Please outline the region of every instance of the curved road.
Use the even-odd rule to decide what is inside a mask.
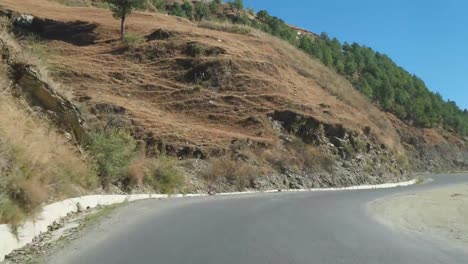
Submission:
[[[412,237],[404,233],[391,231],[377,222],[367,209],[368,202],[390,195],[420,191],[468,182],[468,175],[447,175],[435,177],[431,183],[402,188],[359,191],[317,192],[261,194],[232,197],[214,197],[153,201],[149,200],[131,204],[118,210],[109,218],[57,253],[46,263],[89,264],[224,264],[277,264],[298,263],[337,264],[341,263],[362,264],[397,264],[468,263],[468,253],[436,244],[423,237]]]

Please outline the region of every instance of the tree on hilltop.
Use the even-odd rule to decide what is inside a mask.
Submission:
[[[121,28],[120,32],[121,34],[121,38],[122,42],[124,40],[125,32],[125,25],[126,19],[134,10],[138,8],[143,7],[145,0],[105,0],[109,5],[110,8],[113,13],[114,18],[122,20],[121,21]]]

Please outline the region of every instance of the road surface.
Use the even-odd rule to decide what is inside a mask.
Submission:
[[[403,232],[392,231],[378,222],[368,209],[368,203],[374,200],[395,194],[416,192],[468,182],[468,175],[446,175],[434,177],[431,183],[391,189],[352,191],[261,194],[232,197],[212,197],[153,201],[149,200],[130,204],[114,212],[112,216],[85,233],[82,237],[76,240],[54,254],[47,262],[54,264],[194,264],[286,264],[290,263],[319,264],[415,264],[450,263],[463,264],[468,263],[468,252],[434,242],[428,237],[414,237]]]

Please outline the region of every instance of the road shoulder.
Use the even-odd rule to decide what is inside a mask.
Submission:
[[[429,239],[434,242],[439,243],[463,250],[468,251],[468,184],[462,184],[445,188],[404,195],[395,196],[374,201],[369,204],[369,208],[378,221],[387,226],[396,232],[403,232],[418,236],[424,239]]]

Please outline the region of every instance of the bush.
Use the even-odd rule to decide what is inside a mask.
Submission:
[[[208,165],[202,173],[202,177],[208,182],[212,184],[216,184],[221,182],[225,182],[230,185],[235,186],[240,190],[253,187],[255,177],[258,176],[258,170],[253,166],[245,162],[233,160],[227,157],[221,158],[216,158],[208,160]]]
[[[38,36],[33,34],[31,34],[26,37],[26,39],[27,51],[37,58],[39,60],[44,63],[46,62],[49,55],[46,45],[42,42]]]
[[[181,5],[181,8],[184,14],[183,16],[188,18],[191,19],[192,19],[193,15],[193,7],[191,3],[187,1],[183,1],[185,2]]]
[[[89,1],[85,0],[54,0],[57,2],[63,5],[75,7],[84,7],[89,6]]]
[[[294,140],[289,144],[289,148],[291,152],[291,156],[295,157],[294,160],[290,160],[290,164],[298,166],[301,170],[318,171],[325,171],[331,173],[334,171],[336,162],[334,156],[321,152],[317,147],[304,143],[300,138],[294,138]]]
[[[181,7],[181,5],[176,2],[172,5],[166,8],[168,8],[169,15],[171,15],[181,17],[186,17],[186,15],[184,11]]]
[[[120,182],[126,179],[126,173],[130,164],[137,154],[136,147],[136,143],[132,136],[127,131],[121,130],[110,130],[112,131],[98,132],[91,132],[88,137],[89,140],[87,148],[95,163],[99,174],[102,185],[106,187],[110,184]]]
[[[16,203],[8,197],[3,194],[3,195],[0,196],[0,224],[4,224],[7,223],[14,227],[20,225],[23,220],[26,216],[26,215],[23,209],[19,207],[17,203]]]
[[[161,193],[172,194],[181,189],[185,184],[185,177],[181,171],[175,167],[177,162],[175,159],[163,156],[156,159],[151,159],[146,162],[146,173],[145,182],[156,190],[160,191]]]
[[[165,11],[166,9],[166,4],[165,0],[151,0],[151,3],[154,7],[155,8],[160,11]]]
[[[201,21],[201,20],[209,18],[210,14],[210,10],[208,5],[204,3],[200,2],[196,2],[194,8],[194,16],[195,20]]]
[[[133,33],[126,33],[124,37],[124,43],[125,45],[130,47],[143,43],[144,41],[143,37],[137,34]]]
[[[186,51],[185,51],[187,55],[194,57],[198,57],[204,55],[206,51],[206,49],[203,45],[193,42],[192,42],[187,45]]]

